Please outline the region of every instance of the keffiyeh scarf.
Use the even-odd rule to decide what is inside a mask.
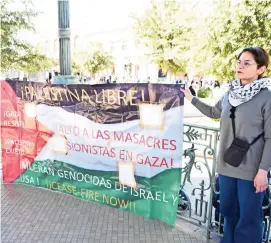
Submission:
[[[241,85],[240,79],[233,80],[230,84],[229,87],[229,103],[233,106],[237,106],[250,100],[257,94],[262,90],[260,89],[269,88],[271,91],[271,77],[267,78],[262,78],[245,85]]]

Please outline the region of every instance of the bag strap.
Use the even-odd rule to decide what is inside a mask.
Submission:
[[[250,144],[250,146],[257,142],[264,134],[264,132],[263,132],[260,134],[255,138],[253,140]]]
[[[236,107],[232,106],[231,110],[230,108],[231,115],[230,113],[230,117],[232,121],[232,127],[234,139],[236,136],[236,132],[235,119],[235,115]],[[254,138],[250,144],[250,146],[257,142],[263,135],[264,137],[264,132],[263,132],[260,134],[255,138]]]
[[[235,138],[236,137],[236,133],[235,120],[234,121],[235,117],[235,113],[236,107],[232,106],[232,108],[230,110],[231,113],[230,116],[232,123],[233,137]]]

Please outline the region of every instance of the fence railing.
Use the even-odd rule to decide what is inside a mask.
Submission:
[[[218,150],[220,135],[219,129],[215,128],[190,124],[184,124],[183,152],[182,181],[180,191],[180,200],[178,208],[178,217],[202,228],[206,230],[207,238],[211,239],[211,232],[215,233],[219,235],[223,235],[223,226],[224,222],[222,217],[213,205],[213,200],[219,193],[218,189],[216,186],[216,158]],[[268,242],[270,231],[270,214],[264,221],[265,225],[264,242]],[[263,208],[270,208],[270,203]]]

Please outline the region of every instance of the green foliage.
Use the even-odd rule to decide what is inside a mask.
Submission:
[[[218,79],[231,81],[235,76],[235,65],[237,56],[241,50],[249,46],[258,46],[264,48],[271,56],[271,0],[240,0],[236,1],[228,0],[214,0],[214,9],[207,18],[196,14],[193,18],[192,12],[188,9],[184,10],[182,5],[177,1],[159,1],[152,0],[151,7],[142,18],[133,15],[135,22],[135,30],[140,43],[145,45],[149,51],[150,61],[159,65],[165,72],[169,71],[173,73],[189,71],[204,75],[215,75]],[[270,66],[267,74],[270,74],[271,68]]]
[[[80,74],[80,65],[78,64],[74,61],[72,63],[72,71],[75,72],[79,72]]]
[[[82,73],[84,70],[84,65],[90,58],[90,54],[86,52],[80,51],[76,51],[72,53],[72,70],[73,72],[77,72]]]
[[[11,0],[4,0],[0,2],[1,10],[0,16],[1,20],[1,70],[4,71],[11,69],[16,69],[23,70],[29,73],[35,73],[48,67],[53,63],[50,59],[40,53],[35,49],[28,43],[20,39],[20,31],[34,31],[32,20],[37,14],[37,13],[30,9],[31,5],[30,0],[22,1],[24,5],[25,9],[21,11],[13,10],[10,4],[14,2]]]
[[[132,16],[135,21],[135,25],[134,27],[140,43],[146,46],[149,52],[148,56],[151,62],[159,65],[163,70],[165,72],[169,71],[174,74],[178,72],[182,72],[186,70],[187,62],[186,54],[189,49],[189,42],[191,31],[190,20],[185,18],[180,8],[180,3],[177,1],[168,1],[164,0],[159,2],[152,0],[150,9],[148,9],[143,17]]]
[[[208,87],[206,88],[200,88],[198,92],[198,97],[201,98],[207,98],[211,96],[212,94],[212,90]]]
[[[215,75],[220,79],[229,81],[235,77],[235,63],[237,56],[241,50],[249,46],[258,46],[264,48],[271,56],[271,0],[259,0],[255,1],[247,0],[241,0],[237,3],[230,0],[223,0],[225,1],[216,0],[215,3],[216,8],[213,15],[207,21],[209,30],[208,37],[208,45],[205,47],[208,49],[211,60],[210,72]]]
[[[102,71],[112,66],[113,66],[113,60],[112,56],[109,55],[99,48],[100,49],[95,49],[89,56],[84,64],[85,69],[90,73],[95,76],[98,72]]]
[[[19,68],[26,73],[29,73],[27,74],[33,73],[33,74],[38,72],[52,67],[57,64],[56,63],[56,62],[44,55],[39,53],[39,51],[33,48],[23,56],[22,57],[20,61],[20,66]]]

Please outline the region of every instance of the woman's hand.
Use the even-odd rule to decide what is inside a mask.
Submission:
[[[186,99],[190,101],[191,102],[193,98],[193,97],[189,89],[180,89],[184,94]]]
[[[268,185],[267,171],[260,169],[259,170],[255,178],[254,179],[254,185],[256,189],[256,193],[263,192],[267,189]]]

